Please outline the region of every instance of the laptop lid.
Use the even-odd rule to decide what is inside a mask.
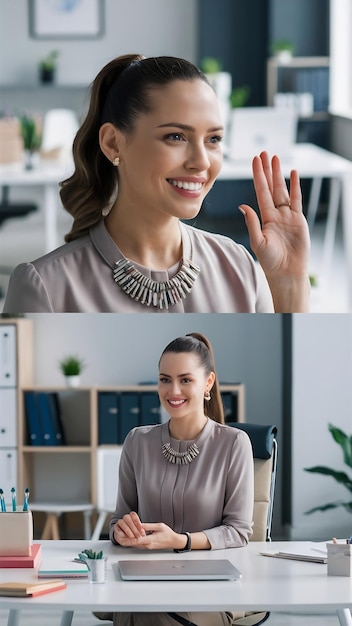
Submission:
[[[174,559],[170,560],[119,560],[118,563],[120,574],[123,580],[215,580],[235,580],[239,579],[243,576],[236,567],[229,561],[224,559],[216,560],[195,560]]]
[[[265,150],[271,155],[277,154],[281,160],[290,159],[292,147],[296,141],[298,120],[296,112],[289,109],[284,109],[272,107],[245,107],[241,108],[233,109],[231,113],[231,119],[229,145],[229,158],[233,160],[242,161],[252,160],[254,156]]]

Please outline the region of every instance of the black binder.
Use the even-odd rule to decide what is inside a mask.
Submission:
[[[158,393],[154,392],[142,392],[140,395],[140,409],[141,407],[139,423],[141,425],[157,424],[160,423],[161,419],[160,410],[160,402],[159,398]]]
[[[107,444],[119,444],[119,395],[115,392],[99,392],[98,397],[98,445]]]
[[[28,435],[28,444],[38,446],[44,445],[44,440],[39,410],[36,393],[32,391],[25,391],[24,394],[25,412],[27,425]]]
[[[120,425],[119,434],[119,443],[122,444],[126,436],[131,429],[139,425],[140,408],[139,395],[137,392],[121,392],[120,397],[120,414],[119,427]]]
[[[42,432],[43,434],[43,444],[46,446],[53,446],[60,445],[56,435],[56,429],[55,418],[53,414],[51,404],[49,398],[49,394],[45,392],[39,392],[37,395],[37,399],[40,416]]]

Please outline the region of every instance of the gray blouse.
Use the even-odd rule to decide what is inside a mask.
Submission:
[[[206,232],[184,224],[180,222],[184,259],[192,260],[201,270],[190,294],[184,299],[165,311],[136,302],[123,292],[114,281],[112,272],[116,262],[124,257],[105,227],[105,223],[103,219],[90,230],[89,235],[77,239],[30,263],[20,264],[11,275],[3,312],[7,313],[54,312],[110,312],[133,313],[164,312],[178,313],[182,312],[197,313],[273,312],[272,298],[264,273],[245,248],[227,237]],[[143,274],[157,281],[167,281],[177,273],[179,264],[162,271],[152,271],[134,262],[135,267]]]
[[[212,549],[220,549],[243,546],[247,543],[252,533],[253,504],[254,496],[253,455],[249,436],[239,429],[219,424],[210,419],[197,439],[192,441],[178,441],[169,436],[168,424],[138,427],[132,430],[126,437],[121,457],[119,473],[119,484],[116,508],[110,523],[110,537],[113,542],[113,528],[116,521],[129,512],[136,511],[143,522],[164,522],[176,532],[197,532],[202,531],[206,534]],[[161,448],[168,440],[176,451],[184,451],[195,441],[200,451],[199,455],[188,465],[172,464],[164,458]]]

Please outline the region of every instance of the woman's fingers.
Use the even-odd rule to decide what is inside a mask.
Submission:
[[[252,165],[254,185],[260,210],[260,212],[287,207],[296,212],[302,212],[302,200],[299,177],[296,170],[292,170],[290,176],[290,188],[288,189],[286,182],[281,170],[280,158],[275,155],[270,159],[268,153],[263,152],[258,156],[254,157]]]
[[[118,520],[117,524],[119,529],[121,529],[125,535],[129,538],[138,538],[145,535],[145,533],[138,515],[134,512],[132,512],[123,516],[123,518]]]

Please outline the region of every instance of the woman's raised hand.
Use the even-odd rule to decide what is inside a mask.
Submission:
[[[290,312],[307,311],[309,307],[309,295],[310,291],[308,269],[310,242],[308,226],[302,210],[302,198],[299,177],[296,170],[291,170],[289,190],[281,171],[279,157],[274,156],[270,162],[268,153],[264,152],[254,158],[252,164],[254,184],[260,213],[260,221],[255,210],[247,205],[241,205],[240,209],[244,214],[249,234],[251,247],[264,271],[270,287],[276,312]]]

